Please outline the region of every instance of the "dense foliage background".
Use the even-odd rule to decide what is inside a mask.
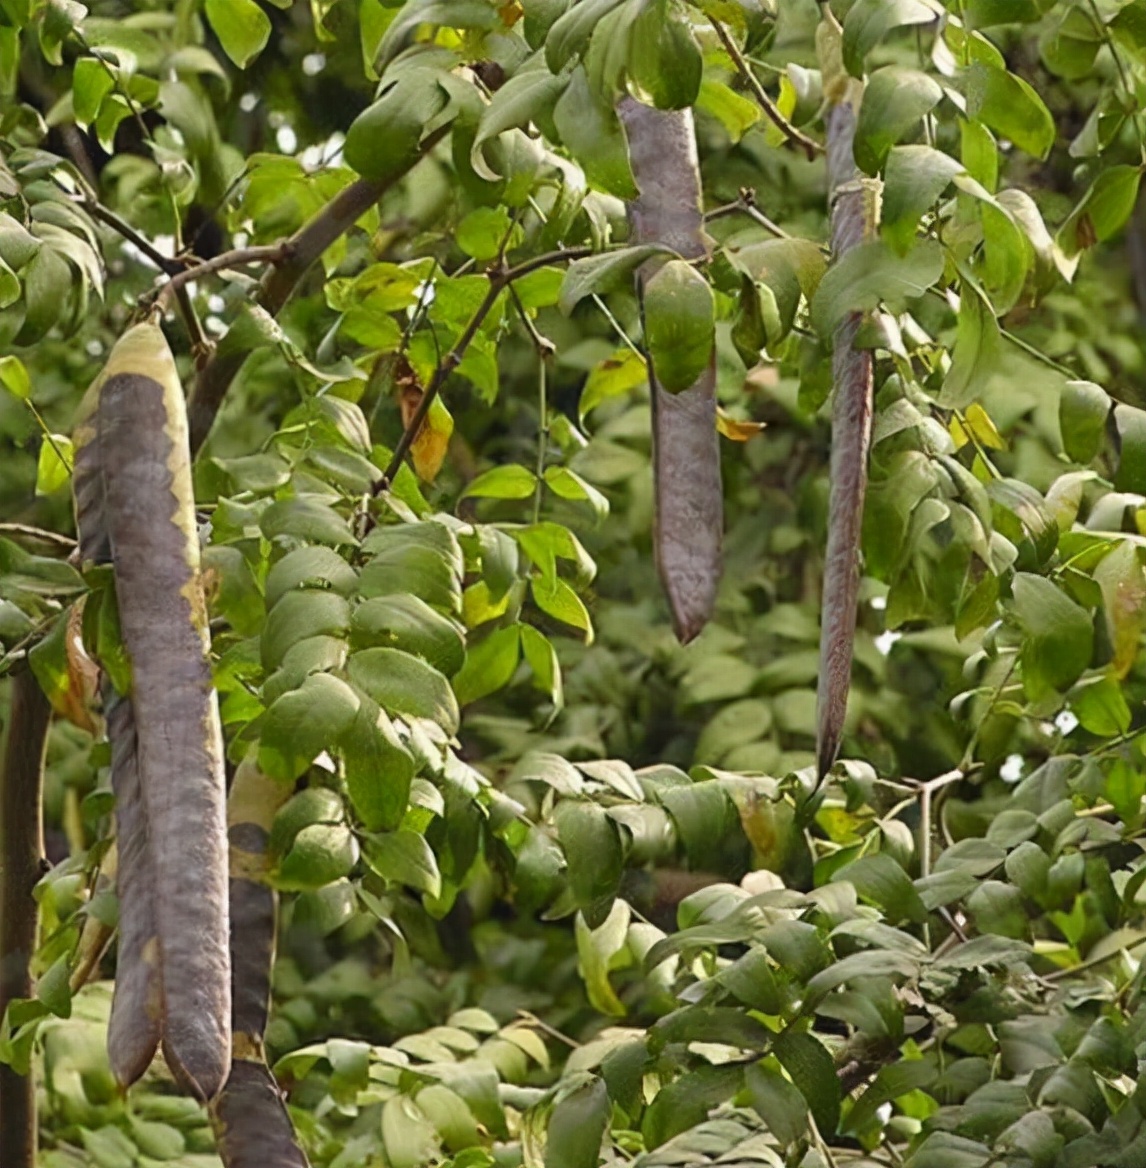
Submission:
[[[115,924],[115,894],[99,877],[112,829],[107,761],[69,606],[108,585],[71,567],[70,437],[80,399],[115,340],[165,281],[206,260],[163,322],[193,403],[222,352],[242,363],[195,467],[215,666],[230,763],[255,765],[289,797],[271,828],[272,882],[284,894],[267,1051],[312,1164],[590,1167],[606,1163],[1069,1168],[1146,1163],[1141,954],[1144,950],[1146,412],[1143,407],[1146,217],[1135,208],[1146,154],[1146,3],[1140,0],[410,0],[0,1],[0,676],[31,663],[58,713],[49,739],[37,997],[8,1007],[0,1059],[38,1077],[43,1165],[218,1164],[207,1116],[158,1066],[125,1099],[114,1090],[104,1046],[114,947],[78,990],[84,929]],[[677,645],[654,569],[648,392],[624,207],[636,192],[614,101],[625,90],[650,105],[693,109],[713,259],[699,266],[715,290],[726,539],[716,617],[693,644]],[[845,760],[817,791],[812,750],[828,471],[831,326],[859,308],[876,362],[876,412]],[[829,265],[822,112],[862,78],[855,161],[882,184],[882,232],[853,263]],[[256,281],[292,256],[277,248],[363,176],[380,198],[281,302]],[[426,386],[442,385],[411,459],[386,487],[382,476]],[[89,617],[87,646],[114,666],[116,629]]]

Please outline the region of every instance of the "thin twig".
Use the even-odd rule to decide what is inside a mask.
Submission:
[[[491,283],[486,295],[450,351],[440,360],[416,410],[405,429],[396,447],[383,477],[374,488],[376,494],[388,489],[404,460],[446,378],[457,368],[481,326],[503,291],[516,280],[551,264],[583,258],[595,254],[593,248],[579,247],[544,254],[525,261],[512,268],[496,270],[486,273]]]
[[[0,526],[0,535],[8,534],[53,544],[70,553],[75,546],[75,540],[65,535],[30,525],[13,522],[2,522]]]
[[[252,263],[265,263],[277,265],[286,261],[290,254],[290,241],[284,241],[277,244],[252,246],[228,251],[173,274],[155,297],[155,305],[161,309],[166,309],[169,299],[188,283],[225,269]]]
[[[111,228],[139,251],[161,271],[170,276],[182,271],[185,266],[183,262],[163,254],[144,236],[118,215],[93,198],[80,198],[77,202],[93,217]]]
[[[786,119],[764,89],[721,22],[710,16],[710,21],[739,74],[766,115],[787,138],[802,147],[810,162],[816,155],[825,153],[824,146],[799,130]]]
[[[751,188],[742,188],[737,200],[714,209],[705,215],[706,222],[736,214],[744,214],[775,237],[781,239],[795,238],[758,209],[755,200],[755,194]]]

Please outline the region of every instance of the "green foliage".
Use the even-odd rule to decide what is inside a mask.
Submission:
[[[231,248],[274,246],[373,183],[283,308],[256,291],[268,258],[202,270],[184,287],[220,360],[242,363],[195,471],[216,688],[231,762],[254,756],[283,792],[267,853],[283,916],[267,1050],[313,1164],[536,1166],[865,1163],[916,1168],[1136,1164],[1142,1149],[1140,1066],[1146,667],[1146,426],[1139,310],[1146,20],[1142,4],[910,0],[819,5],[801,0],[450,0],[123,6],[0,2],[0,675],[29,662],[56,707],[44,797],[51,866],[35,890],[42,921],[34,998],[10,1003],[0,1033],[0,1060],[39,1076],[43,1165],[218,1164],[205,1114],[155,1068],[127,1100],[115,1091],[104,1051],[112,960],[73,994],[85,934],[115,924],[115,896],[102,875],[112,832],[107,750],[92,722],[89,646],[119,688],[131,685],[108,579],[68,565],[70,438],[90,376],[157,282]],[[763,436],[725,448],[725,574],[712,623],[686,650],[673,643],[653,564],[649,376],[670,391],[689,387],[712,361],[725,434],[766,422]],[[813,790],[818,611],[828,478],[832,335],[853,315],[875,365],[875,410],[846,759]],[[618,102],[624,93],[666,111],[694,109],[710,255],[629,245],[622,202],[638,195]],[[880,204],[880,236],[830,263],[823,166],[793,134],[824,140],[824,108],[852,87],[864,195]],[[404,426],[432,383],[455,427],[439,471],[390,466]],[[165,325],[192,401],[203,356],[172,296]],[[160,274],[139,240],[182,248]]]

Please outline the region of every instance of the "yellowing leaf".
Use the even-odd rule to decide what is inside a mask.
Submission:
[[[1006,442],[983,407],[977,403],[973,403],[961,414],[952,415],[947,428],[958,450],[973,440],[980,446],[989,449],[1006,449]]]
[[[722,407],[717,406],[716,426],[719,433],[730,440],[741,443],[746,442],[760,433],[765,427],[765,423],[735,419],[728,414]]]
[[[440,398],[435,397],[410,447],[411,458],[418,477],[426,482],[433,482],[443,463],[454,427],[454,419]],[[413,370],[405,359],[400,359],[395,374],[403,427],[408,429],[423,399],[423,391]]]

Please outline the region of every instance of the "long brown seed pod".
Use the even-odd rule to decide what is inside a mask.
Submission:
[[[115,694],[109,682],[103,684],[108,737],[112,747],[111,775],[116,802],[117,867],[116,888],[120,904],[117,972],[108,1032],[108,1050],[112,1071],[123,1088],[139,1079],[153,1060],[161,1038],[163,996],[152,865],[140,775],[134,718],[130,700]]]
[[[694,385],[674,395],[663,390],[649,370],[652,399],[655,504],[654,539],[657,563],[678,639],[685,644],[700,632],[712,614],[720,577],[723,512],[719,441],[716,425],[716,352]],[[624,97],[617,108],[628,138],[631,165],[640,196],[629,204],[630,230],[633,244],[663,243],[687,259],[702,259],[709,253],[703,227],[701,186],[691,110],[661,111]],[[637,274],[638,294],[663,261],[651,259]]]
[[[85,402],[85,415],[77,428],[75,486],[82,558],[113,562],[123,644],[132,669],[130,698],[136,732],[138,767],[150,854],[163,1002],[161,1029],[165,1054],[175,1077],[198,1098],[209,1099],[220,1091],[230,1069],[231,1019],[224,777],[221,728],[209,660],[209,637],[200,571],[184,401],[173,359],[160,328],[146,322],[132,328],[119,340]],[[120,907],[127,915],[147,910],[129,900]]]
[[[871,351],[854,347],[864,314],[857,312],[848,314],[837,327],[833,340],[833,401],[828,533],[822,594],[820,660],[817,693],[817,767],[820,780],[832,768],[840,746],[849,692],[858,596],[861,535],[867,480],[873,404],[873,365]],[[831,212],[831,249],[835,261],[873,235],[875,214],[870,193],[859,178],[853,155],[856,110],[847,98],[830,107],[827,117],[827,163]]]
[[[233,1057],[230,1075],[220,1095],[212,1103],[210,1113],[219,1153],[228,1168],[306,1168],[307,1160],[294,1138],[293,1128],[275,1079],[265,1061],[263,1042],[268,1014],[276,935],[277,895],[267,882],[269,831],[276,813],[292,792],[290,786],[265,775],[249,757],[238,767],[232,783],[227,809],[230,850],[230,888],[233,1025]]]

